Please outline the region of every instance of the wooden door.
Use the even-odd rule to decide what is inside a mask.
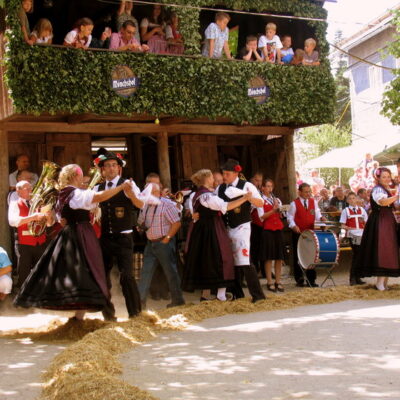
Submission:
[[[212,135],[181,135],[182,159],[184,179],[190,179],[193,173],[200,169],[206,168],[212,170],[216,169],[218,166],[218,157],[216,136]]]
[[[82,168],[85,175],[92,165],[91,144],[91,134],[58,134],[48,133],[46,136],[46,147],[47,159],[52,161],[61,166],[73,163],[80,165]]]

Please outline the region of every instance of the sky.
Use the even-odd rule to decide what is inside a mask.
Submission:
[[[343,33],[344,38],[351,36],[351,35],[364,27],[367,23],[381,15],[387,10],[395,6],[396,5],[400,5],[400,0],[337,0],[337,3],[325,2],[324,6],[328,11],[328,41],[332,43],[336,31],[340,29]]]

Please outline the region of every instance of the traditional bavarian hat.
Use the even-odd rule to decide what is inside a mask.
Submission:
[[[242,167],[240,166],[239,161],[232,159],[228,159],[225,163],[221,168],[223,171],[227,171],[238,172],[238,173],[242,171]]]
[[[115,160],[121,167],[125,167],[126,163],[121,154],[118,153],[116,154],[112,152],[107,151],[102,154],[99,155],[94,161],[95,164],[100,167],[103,167],[105,161],[111,160]]]

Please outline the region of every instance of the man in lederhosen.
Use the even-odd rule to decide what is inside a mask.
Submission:
[[[141,192],[133,181],[132,184],[132,190],[128,193],[122,191],[107,201],[100,203],[101,211],[101,236],[100,240],[106,272],[108,285],[111,289],[111,280],[110,275],[113,264],[114,257],[116,258],[117,264],[120,274],[120,282],[129,317],[133,317],[141,312],[141,304],[138,289],[132,272],[133,258],[133,240],[132,236],[133,226],[133,213],[134,207],[142,208],[145,204],[136,196]],[[110,152],[99,156],[98,166],[101,167],[105,181],[95,188],[99,191],[108,190],[121,184],[126,180],[120,177],[121,170],[125,163],[122,156]],[[103,310],[103,315],[106,320],[115,320],[115,309],[111,302],[110,306]]]
[[[235,266],[235,286],[233,289],[233,294],[235,298],[245,297],[240,282],[243,273],[253,302],[260,300],[265,299],[265,295],[262,290],[255,267],[250,264],[250,245],[251,223],[251,205],[258,207],[263,207],[263,201],[257,189],[252,183],[248,182],[244,179],[239,178],[239,174],[242,169],[238,161],[229,159],[222,168],[224,183],[217,187],[216,194],[225,201],[229,202],[235,200],[237,196],[230,198],[225,192],[231,185],[246,192],[250,191],[252,194],[252,198],[241,206],[230,211],[225,214],[224,218],[228,233],[231,240]]]

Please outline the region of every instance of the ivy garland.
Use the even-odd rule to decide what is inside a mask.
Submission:
[[[6,62],[6,78],[16,110],[22,113],[85,113],[90,112],[99,114],[116,113],[128,115],[135,113],[146,113],[157,116],[162,114],[188,118],[206,117],[210,118],[225,117],[236,123],[246,122],[253,124],[265,121],[278,125],[300,125],[332,122],[335,97],[334,84],[326,58],[328,46],[324,38],[326,23],[313,21],[307,22],[314,26],[323,61],[321,67],[296,67],[238,61],[214,60],[198,56],[184,57],[102,51],[85,51],[77,49],[42,46],[28,46],[23,41],[17,13],[21,0],[6,0],[9,43]],[[298,16],[326,18],[325,10],[311,2],[296,0],[227,0],[223,3],[226,8],[246,10],[285,12]],[[127,64],[141,80],[141,86],[134,96],[127,98],[120,97],[110,89],[110,78],[112,69],[119,64]],[[177,8],[181,23],[181,31],[185,39],[186,53],[199,55],[199,9]],[[255,101],[247,96],[248,81],[255,76],[261,76],[266,80],[271,92],[270,100],[258,106]],[[212,6],[216,0],[175,0],[176,4]]]

